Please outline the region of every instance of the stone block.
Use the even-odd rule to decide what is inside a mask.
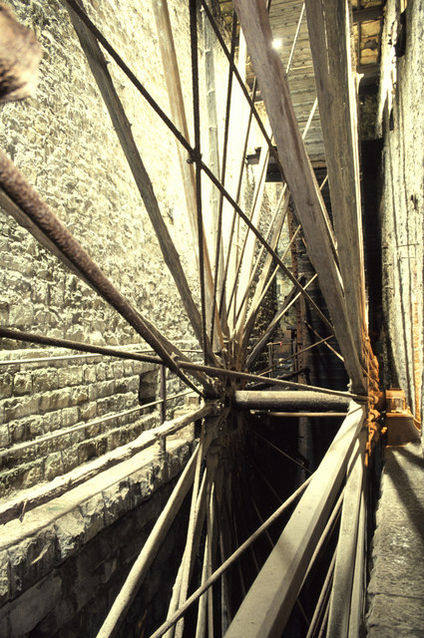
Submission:
[[[96,373],[94,365],[87,365],[85,366],[84,367],[84,374],[83,378],[85,383],[95,383],[96,381]]]
[[[44,421],[43,417],[39,416],[34,416],[27,420],[27,427],[29,438],[32,439],[43,434],[45,430],[44,429]]]
[[[98,363],[96,367],[96,376],[98,381],[105,381],[106,379],[106,369],[107,367],[105,363]]]
[[[103,495],[105,511],[105,524],[110,525],[116,521],[120,515],[126,513],[131,507],[133,503],[133,500],[131,492],[131,487],[134,491],[133,485],[128,481],[120,481],[120,482],[103,491]]]
[[[35,535],[8,549],[10,570],[10,594],[11,598],[15,598],[21,593],[33,585],[51,571],[55,558],[55,538],[54,529],[52,528],[44,528]]]
[[[66,408],[62,410],[62,427],[66,428],[76,424],[79,419],[79,411],[77,407],[69,407],[71,408]]]
[[[43,393],[58,389],[58,379],[57,370],[54,368],[45,369],[40,369],[32,371],[32,377],[33,389],[34,393]]]
[[[83,517],[85,528],[85,534],[84,539],[86,543],[95,536],[105,525],[105,505],[102,493],[99,493],[81,503],[79,508]]]
[[[368,626],[389,626],[393,628],[397,627],[402,630],[423,630],[424,626],[424,596],[420,597],[415,597],[405,596],[402,591],[398,596],[389,596],[382,594],[373,595],[368,617],[372,618],[372,623]],[[421,593],[417,591],[416,594]]]
[[[21,485],[22,488],[31,487],[42,481],[44,477],[44,458],[39,460],[35,461],[29,465],[28,469],[26,469],[22,472]]]
[[[55,528],[57,540],[58,556],[58,561],[63,561],[79,549],[84,544],[85,525],[84,518],[79,510],[75,509],[69,513],[59,518],[55,523]]]
[[[32,390],[32,381],[30,373],[21,372],[14,375],[13,380],[13,394],[18,395],[30,394]]]
[[[58,375],[59,387],[67,387],[79,385],[83,383],[84,377],[84,370],[83,366],[72,366],[68,367],[62,368],[57,371]]]
[[[43,425],[44,432],[48,433],[61,428],[62,426],[62,410],[56,411],[44,414],[40,417],[42,421]]]
[[[71,402],[71,390],[67,389],[61,389],[50,392],[47,392],[41,396],[40,401],[40,410],[42,413],[51,411],[58,410],[65,408],[69,406]]]
[[[81,406],[78,408],[79,412],[79,419],[82,421],[88,421],[95,418],[96,414],[96,404],[93,402]]]
[[[61,580],[57,574],[51,574],[29,589],[12,604],[9,617],[10,623],[11,636],[17,637],[24,636],[35,628],[59,602],[61,595],[61,588],[62,584]]]
[[[6,603],[9,599],[10,595],[10,588],[9,565],[9,558],[8,553],[5,549],[0,552],[0,607]]]
[[[9,445],[10,443],[10,439],[9,426],[7,425],[0,425],[0,447],[5,447]]]
[[[64,473],[68,472],[74,468],[78,466],[79,463],[78,452],[76,448],[67,446],[61,451],[63,467],[63,471]]]
[[[55,477],[63,473],[64,471],[61,452],[55,452],[50,454],[49,454],[45,460],[44,467],[44,476],[47,481],[51,480]]]
[[[13,421],[9,425],[11,438],[13,443],[18,443],[28,439],[28,434],[27,420],[23,419],[25,420]]]
[[[124,360],[123,363],[124,371],[124,375],[127,376],[132,376],[134,373],[134,364],[133,362],[128,360]]]
[[[124,376],[124,366],[122,361],[116,361],[112,363],[112,367],[115,379],[119,379]]]
[[[71,389],[70,394],[70,405],[76,406],[84,403],[88,402],[89,398],[89,393],[87,388],[83,386],[78,386],[80,387],[75,387]]]

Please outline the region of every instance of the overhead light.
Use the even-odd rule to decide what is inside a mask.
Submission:
[[[283,45],[283,41],[282,38],[274,38],[272,41],[272,47],[277,50],[279,50],[281,49]]]

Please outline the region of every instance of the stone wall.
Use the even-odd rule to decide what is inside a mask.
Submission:
[[[1,108],[0,145],[114,284],[144,316],[155,323],[168,339],[190,348],[197,345],[172,278],[163,261],[159,245],[98,90],[67,13],[59,0],[8,1],[21,21],[34,30],[44,50],[36,96],[24,102],[7,104]],[[132,439],[153,423],[152,417],[136,413],[118,418],[115,413],[136,408],[140,396],[155,398],[152,389],[157,377],[152,367],[102,358],[79,358],[57,362],[46,362],[58,352],[51,350],[16,350],[25,347],[11,340],[0,340],[0,449],[0,491],[6,497],[13,491],[47,480]],[[1,324],[50,336],[108,345],[128,345],[139,341],[139,337],[104,301],[34,240],[28,232],[0,211],[0,316]],[[109,69],[130,120],[133,133],[154,188],[160,208],[177,248],[195,300],[200,307],[199,281],[180,174],[176,141],[163,123],[112,61]],[[105,4],[85,0],[86,11],[167,113],[170,108],[151,3],[118,0]],[[179,0],[169,0],[169,5],[190,132],[192,121],[191,67],[186,54],[189,48],[188,4]],[[231,115],[227,185],[234,196],[240,167],[240,117],[248,117],[240,89],[234,86],[235,105]],[[228,65],[214,35],[212,41],[215,67],[218,137],[222,149]],[[200,94],[203,132],[207,129],[205,62],[200,36]],[[243,183],[241,204],[250,202],[257,168],[249,168]],[[42,363],[2,366],[2,360],[37,356],[47,359]],[[262,224],[275,200],[275,186],[267,186]],[[202,189],[206,202],[217,196],[205,178]],[[210,160],[209,137],[202,133],[203,158]],[[173,375],[167,382],[169,395],[182,387]],[[258,127],[253,124],[249,149],[258,146]],[[233,210],[224,205],[224,227],[229,226]],[[211,229],[210,206],[204,206],[206,228]],[[46,439],[49,435],[74,428],[68,435]],[[36,446],[22,448],[25,443],[37,439]]]
[[[119,589],[168,498],[176,477],[188,460],[192,446],[180,436],[179,440],[168,441],[168,461],[164,467],[151,448],[132,455],[125,461],[97,475],[50,501],[47,506],[39,506],[2,526],[0,537],[0,637],[5,638],[76,638],[82,635],[88,638],[95,637]],[[162,620],[185,538],[186,524],[183,507],[150,570],[118,636],[139,638],[143,629],[149,633]]]
[[[4,365],[0,368],[2,424],[0,428],[1,449],[0,456],[0,492],[4,498],[13,490],[30,487],[41,481],[47,481],[121,445],[136,437],[143,431],[158,423],[157,411],[151,415],[153,408],[141,412],[139,405],[155,399],[157,387],[158,367],[150,364],[99,357],[69,359],[69,352],[43,350],[41,358],[38,351],[18,350],[7,353],[9,360],[18,361],[37,357],[40,362]],[[2,358],[0,363],[5,363],[8,359]]]
[[[383,267],[383,302],[385,350],[383,354],[385,384],[405,389],[409,404],[419,418],[422,390],[423,330],[423,250],[424,190],[423,186],[424,166],[424,132],[422,124],[424,113],[424,58],[422,49],[424,17],[424,3],[420,0],[412,0],[407,3],[405,27],[402,27],[401,4],[398,0],[391,0],[386,3],[384,29],[382,39],[382,56],[379,103],[379,132],[383,137],[384,144],[382,157],[383,191],[381,206]]]

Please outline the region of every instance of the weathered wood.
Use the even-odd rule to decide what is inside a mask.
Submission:
[[[160,638],[185,612],[192,604],[222,576],[231,565],[239,559],[239,558],[262,533],[265,532],[298,497],[305,490],[312,480],[314,475],[311,475],[284,503],[280,505],[276,511],[267,518],[263,524],[244,541],[206,581],[203,585],[202,585],[188,598],[186,602],[180,609],[175,612],[174,616],[164,623],[152,634],[150,638]],[[245,635],[243,631],[241,635]]]
[[[279,391],[271,390],[265,391],[243,390],[239,390],[234,393],[234,404],[238,407],[252,409],[260,409],[303,410],[324,412],[325,410],[338,412],[347,410],[349,400],[345,398],[326,395],[318,392],[296,391]]]
[[[354,446],[348,467],[346,484],[341,519],[331,593],[327,632],[327,638],[347,638],[349,634],[349,623],[351,608],[351,596],[354,577],[358,538],[361,499],[363,487],[365,442],[367,433],[363,431]]]
[[[365,293],[359,162],[357,108],[351,60],[349,12],[350,8],[347,0],[306,0],[307,17],[324,143],[335,232],[338,246],[339,264],[342,277],[347,310],[357,351],[360,355],[360,362],[363,363],[362,347],[365,324]]]
[[[367,576],[366,571],[366,561],[367,557],[366,552],[367,517],[364,490],[362,490],[359,515],[358,532],[355,561],[355,567],[352,586],[351,605],[349,623],[349,638],[357,638],[360,634],[364,616],[366,585]]]
[[[131,603],[144,577],[168,531],[171,524],[177,514],[188,491],[193,481],[199,449],[197,446],[173,490],[167,503],[156,522],[148,538],[134,564],[97,635],[97,638],[111,638],[123,615]]]
[[[297,215],[302,226],[307,244],[309,257],[318,275],[322,293],[332,319],[334,330],[344,358],[346,368],[356,391],[364,391],[366,386],[359,355],[353,335],[344,297],[339,270],[335,261],[325,222],[323,211],[325,207],[297,124],[283,67],[279,57],[272,47],[272,34],[267,14],[263,4],[250,0],[233,0],[245,36],[255,72],[259,83],[276,142],[278,154],[288,186],[294,200]]]
[[[107,67],[107,62],[96,39],[85,25],[70,7],[66,0],[63,0],[93,75],[107,108],[117,135],[144,204],[156,234],[164,260],[175,282],[185,309],[197,338],[202,344],[202,324],[200,314],[193,298],[175,246],[159,208],[158,202],[150,179],[140,155],[132,133],[130,124]],[[206,344],[210,355],[214,358],[210,344]]]
[[[323,530],[344,476],[351,452],[364,420],[365,410],[353,404],[341,427],[279,539],[241,605],[226,634],[226,638],[273,638],[281,635],[294,605],[309,561],[313,554],[317,542]]]
[[[344,285],[347,309],[352,322],[352,329],[358,352],[361,352],[363,335],[365,328],[365,295],[359,163],[357,109],[355,90],[353,84],[350,41],[349,7],[347,0],[307,0],[306,5],[309,32],[324,143],[335,232],[339,249],[339,263]]]

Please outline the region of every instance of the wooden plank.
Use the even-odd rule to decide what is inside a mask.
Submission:
[[[276,544],[241,605],[226,634],[226,638],[280,638],[298,595],[308,563],[312,556],[317,542],[324,528],[346,471],[346,467],[353,447],[363,423],[365,410],[351,403],[351,408],[335,438]]]
[[[325,206],[309,160],[296,120],[282,63],[272,46],[272,35],[268,18],[264,5],[253,0],[233,0],[241,23],[253,65],[261,90],[276,142],[278,155],[285,177],[296,207],[296,212],[303,229],[308,248],[308,255],[319,277],[320,288],[332,319],[335,334],[343,355],[346,369],[356,391],[364,391],[366,386],[358,352],[352,332],[350,319],[346,307],[340,273],[334,258],[330,239],[328,235],[324,214]]]
[[[347,478],[343,503],[340,527],[330,601],[329,613],[327,629],[327,638],[348,638],[351,607],[351,599],[354,577],[358,542],[362,540],[358,537],[361,499],[363,492],[364,464],[365,436],[366,432],[364,430],[355,444],[348,467]]]
[[[362,362],[362,342],[365,329],[365,295],[360,186],[356,98],[352,78],[350,40],[349,9],[347,0],[306,0],[307,16],[315,72],[317,93],[321,117],[334,224],[339,252],[339,263],[344,286],[347,311],[351,321],[353,337]]]

